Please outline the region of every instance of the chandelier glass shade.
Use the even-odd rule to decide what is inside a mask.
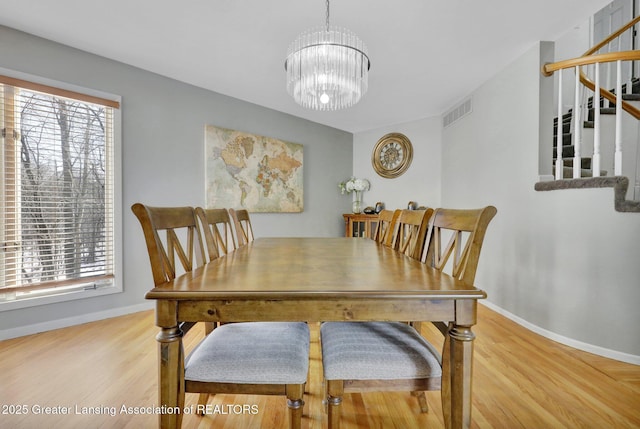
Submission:
[[[309,30],[303,33],[290,45],[285,62],[287,85],[287,91],[299,105],[309,109],[324,111],[338,110],[355,105],[367,91],[370,62],[365,45],[359,37],[351,31],[328,26]]]

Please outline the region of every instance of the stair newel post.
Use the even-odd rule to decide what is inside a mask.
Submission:
[[[575,81],[574,116],[574,131],[573,136],[574,138],[573,143],[574,147],[573,170],[573,178],[581,178],[581,142],[582,138],[581,133],[582,129],[581,122],[581,113],[580,96],[581,92],[580,73],[579,66],[575,66],[575,73],[576,76]]]
[[[601,169],[601,162],[600,147],[601,143],[600,128],[600,116],[601,112],[600,101],[601,94],[600,89],[600,63],[595,63],[595,92],[593,101],[594,115],[594,147],[592,171],[593,177],[599,177]]]
[[[615,145],[614,168],[614,175],[618,176],[622,175],[622,149],[621,145],[622,137],[622,75],[622,60],[617,60],[616,87],[616,105],[615,128]]]
[[[562,78],[563,70],[561,69],[557,72],[558,78],[558,112],[556,140],[556,152],[557,150],[555,169],[555,180],[563,180],[563,164],[564,164],[562,156],[563,132],[563,127],[562,120],[563,112],[562,110],[563,102],[562,98],[563,94],[563,76]]]

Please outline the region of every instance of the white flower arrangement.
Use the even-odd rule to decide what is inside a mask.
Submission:
[[[354,191],[357,193],[371,189],[370,188],[370,182],[366,179],[357,179],[352,176],[349,180],[339,183],[339,189],[341,190],[341,194],[350,193]]]

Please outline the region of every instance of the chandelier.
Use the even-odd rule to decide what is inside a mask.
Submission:
[[[303,32],[289,47],[285,63],[287,83],[287,91],[299,105],[309,109],[325,111],[337,110],[355,105],[367,91],[370,62],[365,44],[352,31],[329,26],[329,0],[326,0],[326,26]]]

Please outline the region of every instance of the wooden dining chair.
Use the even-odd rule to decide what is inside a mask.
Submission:
[[[226,209],[205,209],[201,207],[196,207],[196,214],[200,221],[206,245],[209,262],[228,253],[236,249],[236,241],[229,213]],[[220,324],[216,322],[205,322],[205,333],[208,334]]]
[[[236,246],[236,239],[233,231],[231,218],[228,211],[224,208],[218,209],[205,209],[201,207],[196,207],[196,214],[200,220],[209,258],[210,261],[216,258],[224,255],[231,251],[235,250]]]
[[[378,220],[373,239],[378,242],[389,247],[392,247],[393,233],[397,219],[401,211],[399,210],[382,210],[378,215]]]
[[[424,237],[425,232],[428,228],[428,222],[434,210],[429,208],[424,210],[411,210],[405,209],[400,211],[396,222],[394,228],[392,239],[392,247],[400,252],[418,260],[422,252],[424,242],[420,242],[420,236]]]
[[[329,429],[338,429],[340,425],[340,409],[344,392],[389,391],[410,391],[417,395],[422,413],[428,411],[424,390],[442,390],[441,395],[446,426],[450,427],[450,417],[447,405],[450,400],[450,391],[448,380],[442,378],[442,373],[449,373],[450,321],[435,323],[445,337],[442,355],[410,324],[398,322],[327,322],[322,325],[320,332],[323,368],[327,396]],[[451,275],[467,284],[473,284],[482,245],[488,225],[497,212],[493,205],[477,210],[436,209],[432,215],[427,233],[422,235],[426,242],[421,261],[438,270],[445,271],[447,267],[451,267]],[[448,233],[451,237],[446,246],[441,247]],[[452,254],[455,258],[447,263]]]
[[[239,247],[247,244],[253,240],[254,236],[250,218],[249,213],[246,209],[235,210],[233,209],[229,209],[229,212],[233,220],[236,233],[237,241]]]
[[[289,429],[301,429],[304,389],[308,374],[310,333],[307,324],[302,322],[242,322],[221,325],[208,334],[184,360],[181,366],[180,385],[184,392],[199,393],[199,405],[205,405],[210,394],[254,394],[286,396],[289,410]],[[199,224],[193,207],[150,207],[138,203],[131,206],[142,227],[149,256],[155,287],[175,279],[178,268],[188,273],[203,264],[204,254]],[[184,321],[179,327],[183,336],[196,324]]]

